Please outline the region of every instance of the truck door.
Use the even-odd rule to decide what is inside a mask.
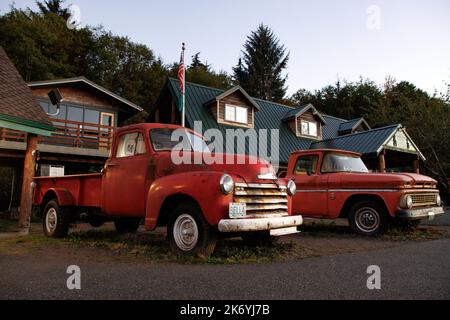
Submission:
[[[111,153],[113,153],[105,166],[102,185],[102,209],[105,214],[116,216],[143,217],[145,214],[145,207],[148,184],[147,183],[147,172],[149,165],[148,146],[143,133],[138,131],[125,132],[116,138],[116,144]]]
[[[327,176],[321,175],[319,171],[319,155],[305,155],[298,158],[294,168],[294,178],[297,188],[297,193],[293,199],[293,212],[296,214],[301,214],[307,216],[322,217],[328,214],[327,196],[328,190]]]

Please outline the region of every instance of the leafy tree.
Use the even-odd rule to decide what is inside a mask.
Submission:
[[[52,11],[36,12],[19,10],[14,8],[8,13],[0,17],[0,42],[24,78],[28,81],[35,81],[80,76],[84,76],[118,94],[138,104],[147,109],[154,103],[168,73],[167,68],[160,58],[155,57],[154,52],[144,45],[133,43],[129,38],[116,36],[100,27],[87,27],[73,30],[67,29],[65,18],[53,12],[65,10],[60,7],[49,5]]]
[[[301,89],[294,94],[290,99],[293,105],[302,106],[311,103],[318,109],[327,114],[347,119],[359,117],[367,115],[377,104],[382,95],[381,91],[375,83],[367,79],[361,79],[354,83],[337,80],[334,85],[329,85],[312,93],[306,89]]]
[[[283,76],[283,72],[287,67],[289,59],[289,53],[286,53],[286,49],[268,26],[261,24],[256,31],[252,32],[244,45],[243,56],[239,61],[237,66],[233,68],[235,81],[243,87],[250,95],[264,99],[277,102],[282,100],[286,93],[286,84],[287,76]]]

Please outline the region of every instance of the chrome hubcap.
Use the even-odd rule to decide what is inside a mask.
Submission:
[[[359,209],[356,214],[356,221],[357,227],[361,230],[365,232],[372,232],[376,230],[379,226],[380,224],[380,218],[379,213],[374,209],[369,207],[365,207],[360,209]]]
[[[46,228],[49,233],[53,233],[55,231],[57,224],[57,213],[55,209],[54,208],[50,208],[47,213],[45,223],[46,221]]]
[[[173,231],[174,240],[176,244],[181,250],[186,252],[192,250],[196,245],[198,241],[198,228],[196,223],[193,217],[187,214],[184,214],[179,216],[175,222],[174,226]]]

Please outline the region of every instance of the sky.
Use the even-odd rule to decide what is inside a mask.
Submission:
[[[409,81],[431,94],[436,90],[443,91],[446,83],[450,83],[450,0],[317,0],[313,1],[293,0],[158,0],[132,0],[122,1],[100,0],[67,0],[66,4],[79,6],[82,25],[101,25],[116,34],[129,37],[133,41],[145,44],[167,63],[179,61],[182,41],[187,43],[187,58],[198,52],[215,69],[230,72],[237,62],[247,36],[261,23],[269,25],[290,53],[290,59],[287,71],[288,79],[288,93],[291,94],[302,88],[314,91],[338,80],[356,81],[361,77],[368,78],[381,85],[388,74],[398,81]],[[17,8],[35,7],[35,0],[14,0]],[[13,0],[0,0],[0,15],[8,11]]]

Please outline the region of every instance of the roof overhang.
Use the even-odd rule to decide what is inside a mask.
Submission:
[[[19,131],[38,135],[45,136],[51,136],[52,132],[56,130],[53,126],[51,126],[37,122],[20,118],[0,114],[0,126],[7,129]]]
[[[206,106],[211,104],[211,103],[219,101],[238,91],[241,92],[244,96],[250,103],[253,107],[259,111],[261,109],[259,105],[256,102],[243,88],[239,86],[236,86],[232,88],[215,97],[215,98],[209,101],[204,104]]]
[[[298,107],[298,112],[292,114],[284,118],[283,121],[286,122],[293,119],[298,117],[311,110],[314,116],[318,117],[322,122],[325,126],[327,122],[325,119],[321,114],[312,104],[309,104],[303,107],[299,108]],[[292,111],[288,112],[291,113],[292,113]]]
[[[116,94],[101,86],[91,81],[84,77],[78,77],[74,78],[69,78],[65,79],[53,80],[33,82],[28,83],[29,88],[34,88],[50,86],[71,84],[83,83],[95,89],[128,106],[138,111],[143,111],[143,108]]]
[[[377,151],[378,156],[383,150],[390,150],[408,153],[415,154],[416,154],[420,157],[422,161],[426,161],[426,158],[417,146],[409,135],[406,130],[402,125],[398,125],[397,130],[394,131],[386,140],[380,147]],[[405,136],[405,137],[410,145],[415,149],[413,150],[407,149],[399,147],[391,146],[389,142],[393,141],[394,137],[400,130]]]
[[[353,121],[351,120],[349,121],[340,125],[339,134],[352,133],[361,125],[363,125],[365,126],[367,130],[371,130],[371,128],[370,126],[364,118],[360,118],[358,121],[352,120],[355,121],[354,125],[350,128],[342,129],[343,126],[347,123]]]

